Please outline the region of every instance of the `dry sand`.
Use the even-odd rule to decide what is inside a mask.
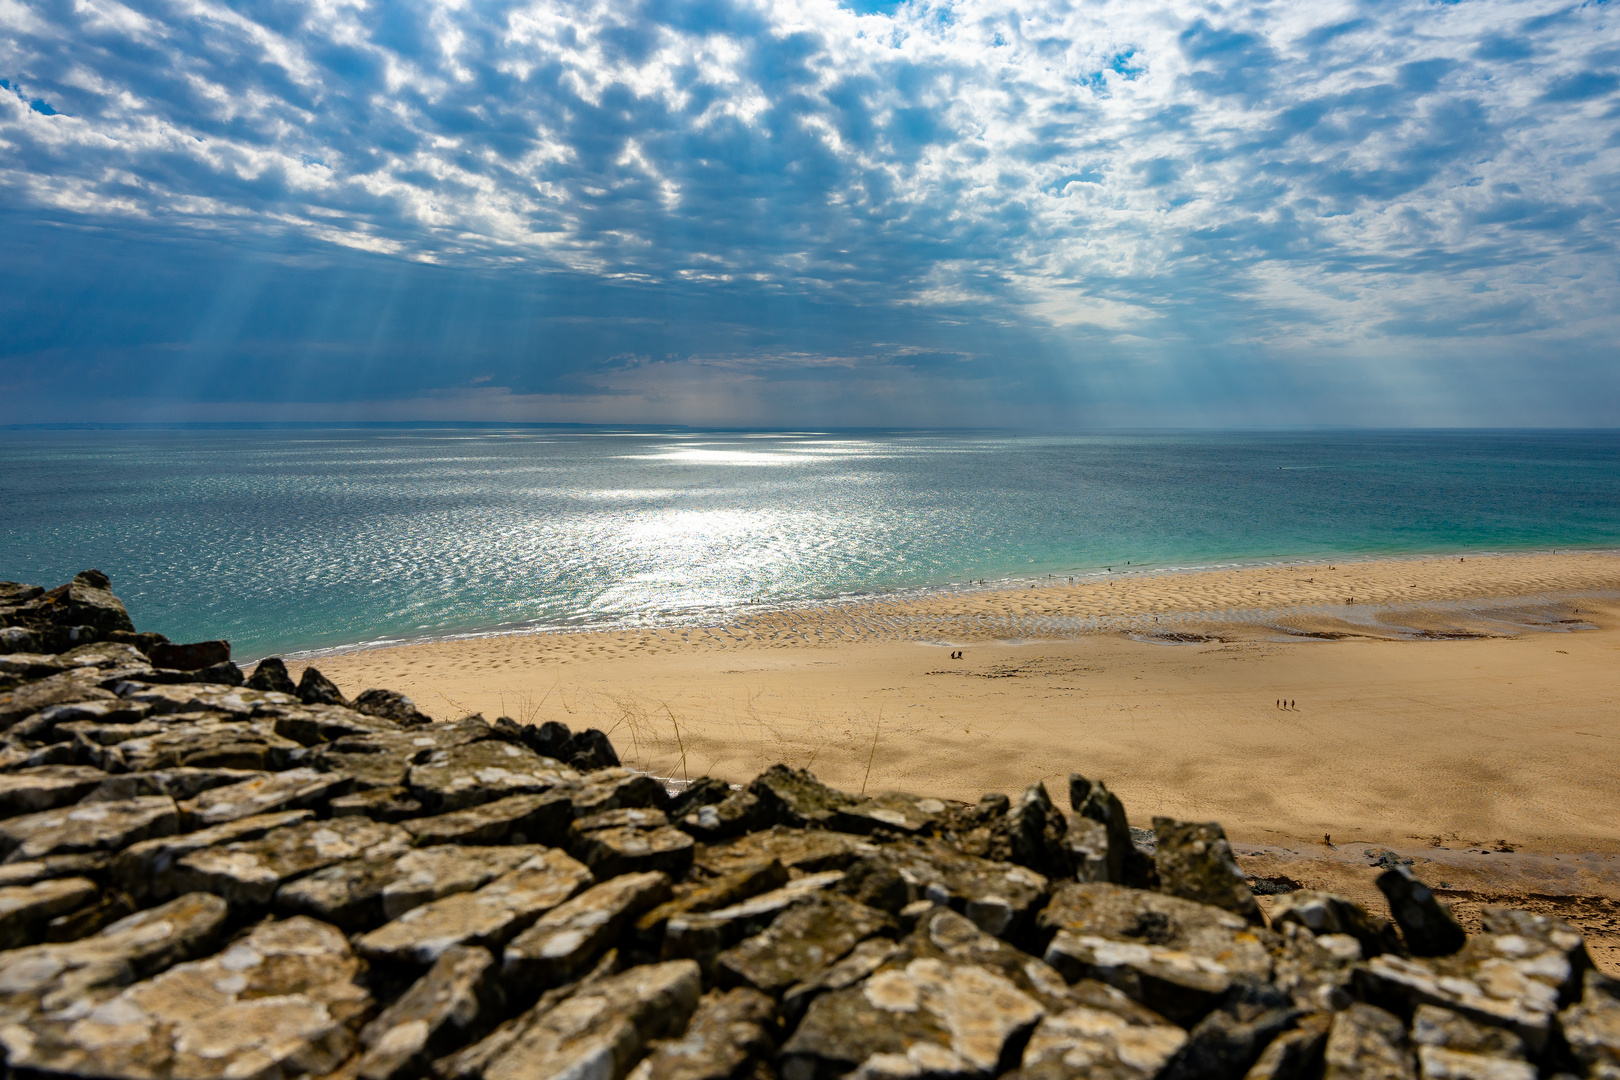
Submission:
[[[1372,859],[1385,848],[1414,859],[1431,884],[1445,882],[1466,913],[1493,899],[1548,905],[1584,926],[1604,966],[1617,970],[1620,929],[1620,553],[1575,553],[1387,560],[1168,574],[1116,574],[1107,579],[822,606],[753,617],[729,627],[491,637],[321,656],[314,662],[348,694],[373,686],[402,690],[438,717],[475,712],[606,729],[628,764],[668,776],[708,774],[741,782],[776,760],[806,767],[845,790],[898,788],[967,800],[1043,780],[1061,801],[1071,770],[1108,781],[1139,825],[1157,814],[1222,821],[1254,870],[1371,897]]]

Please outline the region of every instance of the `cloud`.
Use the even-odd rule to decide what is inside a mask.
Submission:
[[[901,381],[922,399],[983,398],[972,361],[908,368],[888,346],[999,357],[1003,391],[1090,402],[1104,392],[1187,405],[1155,375],[1121,389],[1119,369],[1188,372],[1297,364],[1302,344],[1371,367],[1451,337],[1465,351],[1482,331],[1588,357],[1585,376],[1613,381],[1617,117],[1610,109],[1620,37],[1604,4],[1395,2],[1240,8],[1209,3],[758,0],[490,0],[481,4],[294,0],[242,7],[217,0],[0,0],[0,199],[36,236],[40,290],[62,292],[85,264],[80,300],[95,307],[108,339],[89,346],[71,321],[42,322],[36,300],[4,306],[9,380],[53,401],[48,370],[99,364],[162,370],[177,394],[222,394],[271,353],[289,385],[338,401],[362,396],[319,359],[392,352],[400,371],[386,393],[428,395],[464,384],[463,362],[519,397],[654,393],[625,382],[610,357],[674,355],[686,379],[723,358],[779,372],[858,371]],[[191,265],[159,278],[196,295],[114,278],[160,249]],[[1338,391],[1298,368],[1282,380],[1330,415]],[[615,303],[646,319],[679,307],[668,335],[611,324]],[[541,341],[568,305],[597,321],[567,330],[568,356]],[[1509,289],[1514,299],[1486,309],[1462,304],[1479,287]]]

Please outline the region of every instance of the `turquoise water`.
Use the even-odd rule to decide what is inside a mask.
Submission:
[[[1620,545],[1620,433],[1520,432],[1068,435],[557,432],[549,429],[350,429],[125,431],[0,430],[0,578],[54,585],[89,565],[107,571],[139,626],[183,640],[228,637],[240,656],[513,628],[718,621],[741,609],[985,579],[1099,572],[1109,566],[1181,567],[1288,558]]]

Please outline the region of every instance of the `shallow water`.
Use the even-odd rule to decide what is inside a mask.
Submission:
[[[1288,558],[1615,545],[1620,542],[1620,433],[1414,433],[1007,435],[975,433],[610,433],[527,428],[350,429],[0,432],[0,577],[51,585],[90,565],[108,572],[139,626],[185,640],[228,637],[239,656],[531,626],[714,622],[753,607],[985,579],[1099,572],[1109,566],[1181,567]]]

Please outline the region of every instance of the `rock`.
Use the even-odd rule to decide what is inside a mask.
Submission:
[[[243,721],[222,721],[206,714],[180,714],[159,733],[135,738],[107,748],[100,754],[98,763],[109,771],[122,772],[152,771],[183,766],[203,768],[230,768],[260,771],[279,771],[288,767],[300,745],[275,734],[270,725]]]
[[[688,813],[695,812],[698,808],[719,803],[732,794],[730,785],[724,781],[714,777],[704,776],[691,781],[684,789],[672,796],[666,808],[666,812],[672,821],[678,821]]]
[[[715,965],[716,979],[724,986],[746,985],[775,997],[814,971],[837,962],[862,940],[880,934],[893,934],[898,927],[890,916],[836,894],[823,893],[811,896],[783,911],[764,931],[719,954]]]
[[[245,685],[253,689],[283,693],[292,696],[297,696],[297,688],[290,676],[283,660],[278,657],[269,657],[259,662],[251,676],[247,678]]]
[[[597,884],[549,911],[509,943],[502,954],[502,974],[508,985],[543,988],[561,985],[583,974],[618,938],[628,923],[670,897],[670,881],[668,875],[657,872],[626,873]]]
[[[496,961],[488,950],[476,947],[452,947],[441,954],[427,973],[361,1031],[360,1040],[366,1050],[357,1067],[361,1080],[402,1080],[429,1075],[432,1058],[483,1035],[504,1010],[505,1000],[496,977]]]
[[[296,918],[262,925],[216,957],[180,964],[76,1015],[34,1017],[26,1030],[13,1026],[0,1029],[10,1067],[39,1074],[140,1077],[160,1076],[227,1079],[326,1074],[348,1057],[355,1043],[354,1028],[371,1003],[368,993],[354,981],[360,967],[340,933],[314,920]]]
[[[866,979],[901,952],[903,946],[887,938],[869,938],[860,942],[842,958],[827,966],[816,969],[782,993],[781,1012],[789,1029],[796,1027],[813,1000],[822,993],[844,989]]]
[[[1096,822],[1104,828],[1107,840],[1107,881],[1118,884],[1124,882],[1124,864],[1126,853],[1132,848],[1129,824],[1122,803],[1101,781],[1090,781],[1077,773],[1072,773],[1069,778],[1071,807],[1080,816]]]
[[[122,893],[107,891],[91,904],[51,919],[44,928],[42,940],[46,942],[71,942],[95,934],[115,922],[135,913],[136,908],[132,899]]]
[[[526,745],[540,755],[561,761],[566,761],[569,755],[567,749],[573,734],[566,724],[556,721],[547,721],[537,726],[529,725],[519,725],[523,730],[523,739]]]
[[[288,809],[313,809],[323,805],[335,795],[342,795],[353,786],[353,778],[337,773],[321,773],[309,768],[299,768],[264,775],[232,785],[213,788],[181,806],[186,821],[194,828],[207,827],[246,817]]]
[[[350,933],[369,929],[383,921],[383,889],[398,877],[398,855],[384,855],[377,857],[360,857],[339,862],[286,882],[276,889],[272,903],[277,912],[286,915],[303,914],[338,927]]]
[[[307,822],[314,816],[310,810],[299,810],[262,815],[238,820],[198,832],[149,840],[134,844],[121,851],[110,864],[109,877],[115,885],[139,901],[167,899],[179,892],[175,871],[178,860],[194,852],[239,841],[258,839],[275,830]]]
[[[396,786],[371,789],[331,799],[329,805],[332,817],[361,816],[377,821],[399,823],[422,815],[423,807],[404,786]]]
[[[1269,915],[1274,928],[1291,922],[1307,929],[1316,935],[1345,934],[1356,939],[1365,958],[1398,949],[1398,943],[1390,921],[1373,915],[1354,901],[1331,893],[1302,889],[1276,896]]]
[[[1106,827],[1102,823],[1072,812],[1066,815],[1066,829],[1063,840],[1069,864],[1073,870],[1074,879],[1081,882],[1111,882],[1110,849]]]
[[[662,1043],[630,1073],[630,1080],[729,1080],[747,1075],[750,1067],[767,1061],[775,1049],[775,1004],[768,996],[742,986],[725,992],[714,991],[702,997],[682,1037]]]
[[[1294,922],[1281,922],[1270,940],[1273,968],[1271,983],[1278,991],[1291,996],[1297,1008],[1306,1012],[1343,1010],[1352,998],[1350,986],[1356,962],[1363,958],[1360,943],[1350,935],[1325,933],[1318,936]]]
[[[1505,1029],[1478,1025],[1456,1013],[1428,1005],[1417,1007],[1413,1018],[1411,1035],[1418,1057],[1419,1074],[1426,1080],[1535,1080],[1537,1069],[1527,1061],[1523,1041]]]
[[[362,954],[376,963],[425,966],[434,962],[446,949],[458,945],[476,945],[492,949],[500,948],[545,913],[573,896],[591,883],[590,871],[561,851],[548,850],[525,861],[521,866],[475,891],[449,895],[414,908],[381,927],[359,937],[357,944]]]
[[[96,701],[115,702],[117,696],[99,686],[99,674],[91,669],[75,669],[21,686],[9,692],[0,694],[0,730],[6,730],[24,719],[55,705]]]
[[[635,923],[635,936],[638,943],[656,952],[662,940],[668,920],[677,915],[706,913],[730,906],[765,892],[780,888],[789,882],[788,872],[779,861],[771,860],[749,865],[717,878],[674,885],[672,898],[640,916]]]
[[[660,871],[673,876],[683,876],[692,863],[694,842],[686,833],[668,826],[666,816],[661,811],[644,809],[625,809],[608,811],[575,820],[572,825],[568,845],[570,853],[585,863],[599,880],[624,874]]]
[[[738,790],[718,803],[700,806],[677,819],[681,828],[698,839],[712,842],[738,836],[757,828],[760,823],[760,802],[752,793]]]
[[[80,801],[85,803],[123,800],[142,796],[165,795],[179,802],[193,799],[207,791],[265,777],[273,774],[251,770],[220,768],[177,767],[152,771],[109,775]]]
[[[1005,830],[1005,857],[998,850],[994,857],[1030,868],[1043,875],[1060,880],[1073,878],[1074,872],[1065,840],[1067,825],[1064,815],[1055,808],[1044,785],[1039,783],[1029,787],[1011,806],[999,826]]]
[[[1319,1075],[1323,1053],[1332,1020],[1332,1013],[1316,1012],[1303,1017],[1295,1028],[1280,1035],[1265,1049],[1246,1075],[1246,1080],[1308,1080]]]
[[[134,628],[124,605],[110,590],[110,584],[94,584],[108,580],[97,572],[87,571],[68,584],[55,588],[28,602],[21,609],[29,619],[65,627],[89,627],[101,632],[118,631],[133,632]]]
[[[244,685],[245,679],[239,667],[231,662],[226,662],[202,668],[190,673],[188,678],[184,680],[192,683],[213,684],[239,687]]]
[[[748,786],[748,791],[758,799],[761,819],[766,822],[794,827],[815,826],[832,827],[840,812],[856,803],[855,797],[824,785],[809,772],[778,764],[756,777]]]
[[[906,904],[925,899],[957,909],[985,931],[1010,940],[1020,940],[1032,930],[1035,915],[1047,898],[1048,879],[1025,867],[963,854],[942,839],[915,839],[889,844],[862,854],[864,865],[858,872],[852,863],[851,875],[892,871],[904,886]]]
[[[48,857],[43,859],[0,865],[0,887],[27,885],[40,881],[65,877],[98,876],[107,868],[110,857],[107,853],[92,853]]]
[[[353,705],[354,710],[363,714],[386,718],[408,726],[415,726],[432,723],[432,718],[418,711],[412,699],[395,691],[379,689],[367,689],[356,698]]]
[[[64,664],[58,656],[49,654],[15,651],[6,653],[0,644],[0,679],[5,680],[5,685],[8,690],[18,683],[41,680],[61,673],[75,665]]]
[[[922,798],[899,792],[886,792],[856,802],[836,812],[834,826],[842,831],[865,834],[883,830],[908,835],[927,835],[957,804],[933,798]]]
[[[1435,898],[1431,890],[1403,866],[1387,870],[1377,878],[1376,883],[1388,900],[1392,915],[1400,927],[1408,949],[1415,956],[1446,956],[1457,952],[1466,943],[1466,934],[1445,905]]]
[[[863,1076],[992,1077],[1014,1066],[1027,1037],[1045,1013],[1040,1004],[1002,976],[973,964],[952,964],[936,959],[915,959],[901,966],[889,965],[856,986],[818,996],[780,1054],[782,1080],[838,1075],[864,1065]]]
[[[512,796],[465,810],[402,822],[403,826],[414,836],[417,845],[454,844],[532,843],[561,844],[568,835],[572,806],[566,794],[553,792],[540,795]]]
[[[561,759],[578,772],[587,772],[620,766],[620,760],[606,734],[595,728],[575,733],[565,747],[566,758]]]
[[[147,654],[129,644],[107,641],[89,643],[76,647],[56,657],[58,664],[64,668],[94,667],[100,669],[148,669],[152,666]]]
[[[312,666],[305,669],[299,682],[296,695],[300,701],[307,705],[317,704],[326,705],[348,706],[349,702],[343,696],[337,686]]]
[[[753,833],[727,842],[704,846],[694,853],[694,865],[708,876],[719,876],[763,862],[777,861],[789,869],[809,873],[846,869],[859,858],[878,852],[878,847],[854,836],[834,832],[774,827],[766,831]]]
[[[67,943],[38,945],[0,952],[0,1032],[14,1023],[32,1025],[36,1012],[78,1009],[103,999],[118,988],[208,950],[223,931],[228,908],[223,899],[201,893],[183,896],[161,906],[142,911],[112,924],[93,937]]]
[[[1285,995],[1261,984],[1242,986],[1217,1009],[1207,1015],[1189,1031],[1185,1042],[1159,1073],[1160,1080],[1241,1080],[1273,1040],[1283,1032],[1293,1027],[1299,1015]]]
[[[1356,1003],[1334,1017],[1324,1052],[1323,1080],[1415,1080],[1416,1073],[1403,1026],[1398,1018],[1383,1010],[1363,1003]]]
[[[437,723],[422,727],[343,737],[317,751],[315,765],[323,770],[340,771],[355,776],[359,790],[404,785],[410,767],[435,751],[446,750],[494,738],[495,731],[481,720],[467,719],[453,723]],[[393,722],[370,717],[368,723],[377,724]],[[358,719],[364,719],[359,714],[349,713]]]
[[[1166,1023],[1141,1023],[1107,1010],[1078,1006],[1044,1018],[1035,1029],[1023,1053],[1019,1080],[1065,1080],[1080,1076],[1102,1080],[1151,1080],[1184,1044],[1188,1036],[1181,1029]]]
[[[311,821],[270,831],[258,839],[237,841],[194,851],[179,858],[173,872],[177,889],[213,892],[235,905],[258,907],[268,905],[283,882],[340,862],[366,855],[377,857],[402,853],[410,847],[410,836],[400,827],[357,818],[340,818],[329,821]]]
[[[15,949],[36,941],[46,924],[57,917],[94,904],[100,891],[92,880],[77,877],[47,880],[27,885],[0,887],[0,949]]]
[[[381,895],[384,918],[393,919],[418,906],[457,893],[471,891],[517,869],[530,859],[543,856],[548,849],[539,845],[514,844],[509,846],[474,846],[448,845],[420,848],[400,856],[394,863],[396,874],[383,888]]]
[[[446,749],[436,750],[410,769],[406,783],[415,797],[430,809],[441,812],[459,810],[513,795],[543,793],[574,779],[578,774],[556,762],[543,758],[522,746],[498,740],[486,740]]]
[[[1264,925],[1264,919],[1220,825],[1216,823],[1185,822],[1156,816],[1153,820],[1157,843],[1155,862],[1161,890],[1171,895],[1232,911],[1254,925]]]
[[[668,798],[662,783],[652,777],[631,772],[626,769],[609,767],[587,774],[568,787],[575,818],[588,817],[611,810],[628,809],[651,809],[661,811],[668,803]]]
[[[1559,1016],[1562,1032],[1572,1056],[1593,1080],[1611,1080],[1620,1075],[1620,996],[1594,971],[1588,971],[1585,980],[1585,992],[1581,1002],[1566,1009]]]
[[[1556,1012],[1579,995],[1583,975],[1592,965],[1580,935],[1561,919],[1496,908],[1485,908],[1482,921],[1486,932],[1469,939],[1465,947],[1452,956],[1411,959],[1387,954],[1375,957],[1357,970],[1357,985],[1366,1000],[1404,1014],[1423,1003],[1455,1011],[1477,1023],[1509,1028],[1538,1056],[1547,1044]]]
[[[1059,889],[1038,920],[1043,930],[1056,930],[1044,958],[1070,982],[1089,977],[1116,987],[1138,1002],[1178,1023],[1190,1026],[1214,1007],[1236,979],[1264,980],[1272,974],[1268,931],[1256,930],[1232,912],[1175,897],[1108,884],[1070,884]]]
[[[697,965],[687,960],[639,966],[582,989],[537,1018],[484,1070],[484,1080],[530,1080],[540,1077],[622,1080],[651,1040],[681,1033],[696,1007],[702,989]]]
[[[198,713],[221,713],[232,719],[247,720],[259,715],[271,715],[288,707],[296,707],[297,701],[284,695],[234,686],[195,683],[155,685],[137,680],[116,682],[114,691],[126,701],[147,705],[152,716]]]
[[[0,816],[10,817],[14,815],[46,811],[75,802],[92,792],[108,775],[100,770],[82,766],[62,765],[27,769],[0,775]]]
[[[698,961],[704,971],[710,971],[721,952],[747,937],[762,931],[785,909],[819,891],[836,885],[844,878],[841,871],[828,871],[791,880],[786,886],[729,906],[704,913],[691,913],[672,916],[667,920],[661,956],[663,960],[692,959]]]
[[[26,628],[11,626],[0,628],[0,653],[39,655],[42,647],[41,636]]]
[[[174,801],[166,797],[144,797],[129,800],[73,806],[12,818],[0,823],[0,849],[7,862],[23,862],[48,856],[117,849],[151,838],[171,835],[179,829],[179,813]]]
[[[231,660],[231,648],[228,641],[215,640],[188,644],[163,643],[155,645],[146,654],[153,665],[160,668],[189,672],[224,664]]]
[[[348,708],[328,705],[296,705],[260,710],[264,714],[273,716],[274,729],[278,735],[308,747],[352,737],[379,734],[397,734],[403,730],[395,720],[367,715]],[[419,753],[413,749],[410,754]]]

